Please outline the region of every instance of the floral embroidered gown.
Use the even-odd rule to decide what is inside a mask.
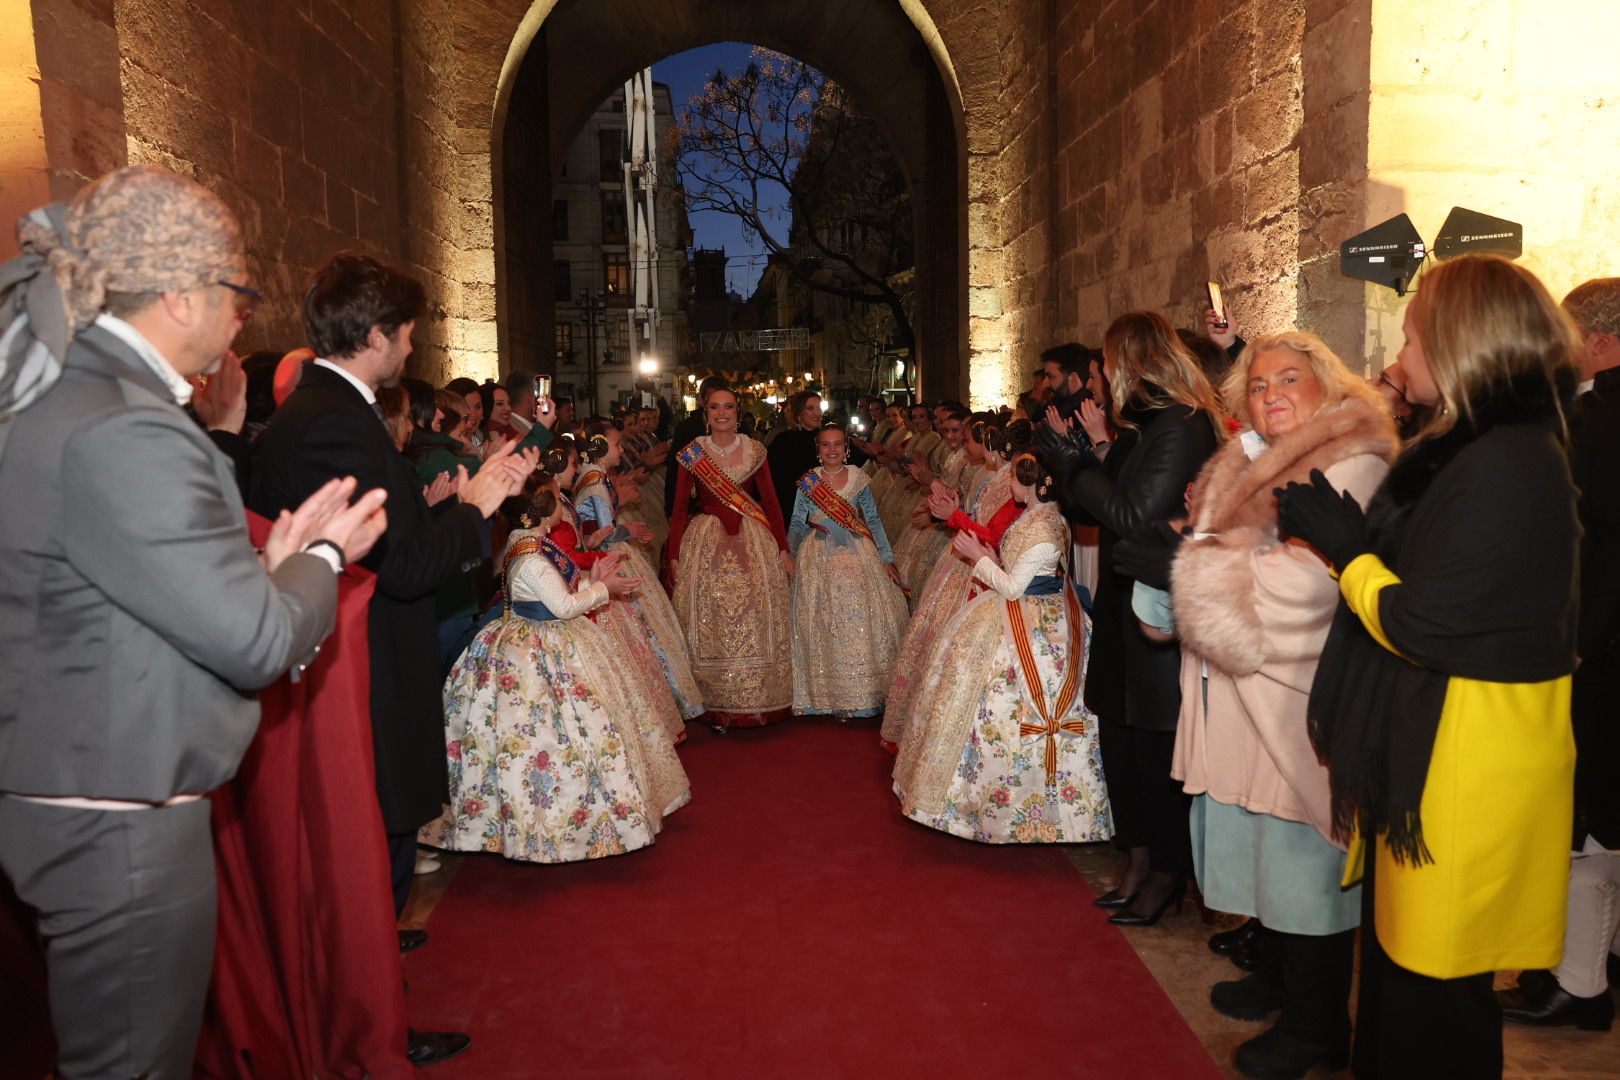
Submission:
[[[674,606],[686,635],[693,671],[711,722],[719,726],[761,726],[785,719],[792,701],[790,593],[780,556],[788,548],[780,507],[769,475],[764,444],[740,435],[726,455],[706,436],[698,437],[679,453],[676,496],[671,521],[670,549],[679,563],[673,590]]]
[[[880,743],[889,753],[896,753],[912,714],[912,704],[938,636],[974,594],[975,585],[971,566],[947,544],[936,560],[933,570],[921,594],[912,596],[913,613],[895,661],[886,700]],[[998,548],[1003,534],[1023,510],[1011,499],[1011,465],[1003,462],[999,469],[983,473],[983,483],[970,492],[963,511],[957,511],[946,525],[951,532],[970,528],[976,523],[984,527],[974,530],[987,544]]]
[[[903,595],[884,570],[893,558],[866,475],[849,467],[837,488],[829,484],[822,468],[815,468],[801,479],[788,532],[797,565],[792,585],[792,638],[793,712],[800,714],[831,714],[850,717],[874,716],[881,712],[891,666],[906,626],[907,612]],[[820,485],[827,485],[821,494],[832,513],[813,494]]]
[[[589,616],[611,640],[615,653],[622,658],[621,670],[631,682],[639,706],[637,717],[643,727],[655,724],[678,746],[686,739],[685,720],[671,688],[656,640],[636,599],[632,598],[612,598]],[[581,569],[588,570],[607,553],[600,550],[582,550],[580,520],[572,501],[562,498],[563,515],[546,537],[564,550]],[[662,599],[661,585],[645,578],[636,595],[649,589],[657,590]],[[635,575],[622,563],[618,573],[628,576]],[[680,656],[684,661],[684,642]]]
[[[625,853],[652,844],[664,817],[689,801],[691,788],[669,738],[653,726],[649,736],[638,726],[636,693],[623,674],[608,637],[585,616],[610,598],[605,584],[587,583],[565,551],[527,530],[515,533],[508,550],[506,581],[509,610],[481,631],[453,667],[444,689],[450,802],[442,818],[423,829],[423,841],[452,850],[499,852],[520,862],[559,863]]]
[[[693,673],[685,635],[672,603],[660,585],[657,571],[638,547],[628,542],[628,531],[620,524],[618,501],[605,471],[597,464],[584,464],[576,481],[575,524],[583,533],[610,526],[616,530],[602,545],[604,550],[621,552],[628,575],[641,579],[643,584],[629,600],[641,619],[683,721],[694,720],[704,712],[703,698]]]
[[[1060,567],[1068,530],[1054,503],[1036,503],[1008,528],[1002,542],[1002,568],[986,557],[972,567],[975,578],[990,588],[963,608],[936,641],[894,769],[894,788],[906,816],[932,828],[985,843],[1085,842],[1109,839],[1114,831],[1102,771],[1096,718],[1085,710],[1082,700],[1090,625]]]

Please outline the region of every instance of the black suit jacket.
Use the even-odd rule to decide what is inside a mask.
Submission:
[[[336,373],[312,363],[256,444],[250,506],[268,518],[296,506],[331,478],[354,475],[361,491],[382,486],[387,492],[388,530],[362,564],[377,574],[377,588],[369,611],[370,697],[378,792],[387,833],[409,833],[440,815],[447,796],[445,741],[433,590],[453,575],[476,566],[487,553],[488,529],[478,509],[448,500],[437,513],[426,505],[414,468],[394,447],[388,432],[358,390]]]

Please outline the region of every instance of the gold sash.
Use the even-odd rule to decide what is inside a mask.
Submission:
[[[770,523],[762,508],[736,484],[726,472],[714,461],[708,457],[700,443],[693,441],[677,455],[679,463],[702,483],[721,501],[740,515],[751,519],[769,529]]]
[[[1019,663],[1030,699],[1041,722],[1020,724],[1019,735],[1025,739],[1044,735],[1044,765],[1047,788],[1055,787],[1057,768],[1057,740],[1060,733],[1077,736],[1085,732],[1084,721],[1062,719],[1073,706],[1078,693],[1083,644],[1079,605],[1073,587],[1066,585],[1064,592],[1070,635],[1070,645],[1063,676],[1053,708],[1049,710],[1020,600],[1005,600],[1007,614]]]

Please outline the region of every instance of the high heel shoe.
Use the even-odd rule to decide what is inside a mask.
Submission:
[[[1127,907],[1135,897],[1135,892],[1127,894],[1118,887],[1109,892],[1094,899],[1094,906],[1106,909],[1114,909]]]
[[[1108,922],[1113,925],[1122,926],[1152,926],[1157,924],[1170,906],[1174,904],[1176,914],[1180,914],[1186,891],[1186,881],[1182,878],[1174,884],[1153,911],[1144,915],[1128,910],[1121,910],[1109,918]]]

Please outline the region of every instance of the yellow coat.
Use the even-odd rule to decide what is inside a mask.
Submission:
[[[1406,969],[1434,978],[1453,978],[1497,970],[1554,967],[1562,957],[1570,863],[1574,750],[1570,716],[1570,676],[1534,683],[1503,683],[1456,677],[1449,680],[1421,803],[1423,835],[1434,861],[1416,867],[1396,861],[1383,843],[1377,846],[1375,925],[1379,942],[1393,960]],[[1400,580],[1376,555],[1365,554],[1350,562],[1339,579],[1341,592],[1353,612],[1379,644],[1397,653],[1379,624],[1378,592]],[[1360,879],[1364,847],[1359,836],[1351,851],[1347,883]]]

